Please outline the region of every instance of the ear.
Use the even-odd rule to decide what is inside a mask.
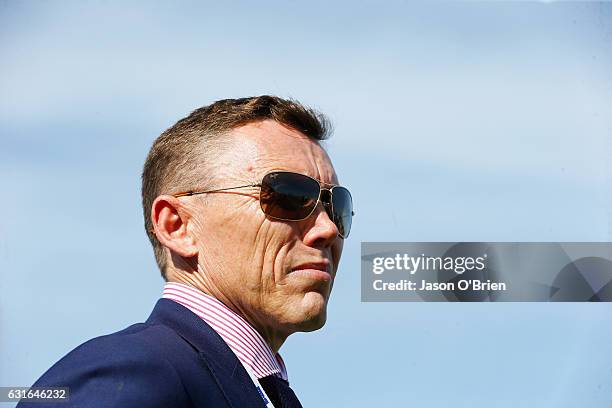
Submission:
[[[196,244],[196,240],[188,226],[191,220],[189,213],[178,198],[168,195],[160,195],[154,201],[152,205],[151,216],[157,239],[161,244],[182,257],[188,258],[198,255],[198,250]]]

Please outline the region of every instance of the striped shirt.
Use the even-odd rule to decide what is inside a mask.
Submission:
[[[243,365],[249,367],[254,375],[259,379],[273,374],[287,381],[286,367],[279,353],[275,354],[263,338],[248,322],[217,299],[208,295],[193,287],[184,284],[173,282],[167,282],[164,287],[162,297],[176,302],[186,307],[202,319],[216,331],[234,353]]]

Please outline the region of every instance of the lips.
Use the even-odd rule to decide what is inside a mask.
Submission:
[[[325,272],[330,273],[331,268],[330,267],[330,263],[328,262],[313,262],[309,263],[305,263],[298,266],[292,269],[292,273],[293,271],[302,270],[317,270]]]
[[[321,262],[312,262],[301,264],[298,266],[291,269],[291,274],[295,276],[296,275],[306,278],[310,280],[321,281],[331,281],[331,263],[323,261]]]

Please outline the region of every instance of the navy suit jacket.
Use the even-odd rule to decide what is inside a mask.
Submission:
[[[20,402],[18,408],[46,408],[50,407],[67,408],[92,408],[137,407],[141,408],[204,407],[264,408],[265,404],[243,366],[220,336],[205,322],[185,307],[169,299],[160,299],[146,322],[133,325],[121,331],[93,339],[79,346],[56,363],[33,386],[68,386],[70,395],[68,402],[44,403]]]

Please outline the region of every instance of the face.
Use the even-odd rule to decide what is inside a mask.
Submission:
[[[315,330],[325,324],[326,308],[342,251],[343,239],[338,236],[338,230],[320,203],[311,216],[303,221],[281,221],[267,218],[260,208],[258,188],[247,188],[206,195],[193,217],[192,224],[198,250],[198,269],[206,286],[220,299],[243,315],[262,332],[272,335]],[[290,171],[307,175],[327,184],[338,184],[337,176],[326,152],[314,141],[297,131],[285,127],[273,121],[265,121],[240,127],[231,133],[231,147],[223,156],[219,168],[219,188],[259,183],[266,173],[277,170]]]

